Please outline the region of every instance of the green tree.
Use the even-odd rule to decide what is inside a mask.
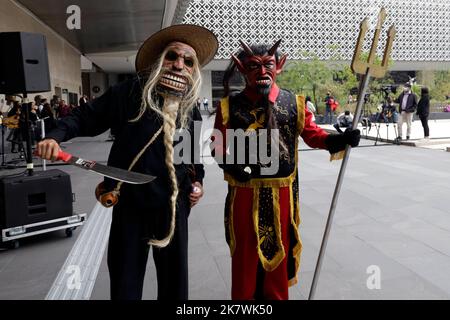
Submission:
[[[340,102],[341,106],[345,103],[351,90],[357,86],[357,79],[348,65],[338,62],[340,59],[337,54],[333,55],[333,60],[330,62],[321,61],[315,53],[305,52],[301,53],[303,60],[288,63],[285,70],[277,80],[280,86],[290,90],[297,94],[307,95],[311,96],[319,112],[324,106],[324,97],[329,90],[338,102]],[[332,51],[337,49],[331,48]]]
[[[448,99],[445,98],[450,95],[450,71],[436,71],[434,75],[434,82],[430,89],[430,94],[432,98],[438,101],[443,102]]]
[[[319,98],[327,84],[331,83],[333,79],[332,73],[330,72],[329,68],[325,62],[320,60],[317,55],[307,52],[303,52],[302,57],[310,61],[302,60],[288,63],[285,70],[278,79],[278,82],[281,87],[288,89],[298,94],[309,95],[311,96],[316,106],[318,106]]]
[[[288,89],[297,94],[310,95],[315,103],[318,112],[324,110],[324,97],[329,90],[336,100],[340,103],[340,107],[336,112],[341,112],[344,110],[355,111],[356,103],[349,105],[347,103],[348,97],[352,91],[358,88],[359,80],[353,72],[348,64],[342,62],[342,58],[340,54],[338,45],[329,45],[328,48],[331,52],[329,61],[320,60],[314,53],[306,52],[301,53],[302,60],[291,62],[287,65],[285,70],[280,76],[278,81],[281,87]],[[381,88],[384,85],[393,83],[392,78],[388,75],[382,79],[372,79],[369,85],[369,92],[372,92],[368,105],[369,111],[375,111],[378,105],[384,101],[384,94]],[[369,54],[365,52],[358,57],[363,61],[367,61]],[[375,64],[381,65],[381,59],[376,57]],[[391,66],[393,62],[391,59],[389,63]]]

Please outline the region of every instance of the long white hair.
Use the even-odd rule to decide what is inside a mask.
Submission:
[[[173,158],[174,152],[173,144],[176,127],[177,117],[182,128],[186,128],[189,119],[196,102],[198,98],[201,85],[201,75],[198,61],[195,56],[192,77],[188,72],[183,72],[183,76],[185,76],[188,82],[188,88],[186,93],[182,98],[165,96],[163,106],[160,105],[156,87],[165,71],[171,71],[164,69],[163,64],[164,58],[169,48],[166,48],[156,62],[143,90],[141,107],[138,116],[130,121],[137,121],[144,115],[147,110],[153,111],[163,119],[164,145],[166,150],[165,155],[165,161],[168,171],[172,190],[172,194],[170,198],[171,217],[169,230],[167,236],[162,239],[151,239],[148,244],[162,248],[167,246],[173,238],[176,222],[176,215],[177,199],[179,191]]]
[[[171,71],[163,67],[164,58],[169,50],[171,48],[167,47],[162,53],[154,65],[147,81],[143,89],[141,107],[138,116],[129,121],[138,121],[144,114],[146,110],[154,111],[159,116],[163,117],[162,109],[159,103],[159,98],[156,89],[156,87],[165,71]],[[200,89],[202,84],[201,73],[198,60],[195,55],[193,58],[194,62],[193,71],[192,75],[183,70],[182,73],[185,76],[188,82],[188,90],[180,100],[178,114],[180,123],[182,128],[186,127],[192,110],[196,104],[196,102],[200,95]]]

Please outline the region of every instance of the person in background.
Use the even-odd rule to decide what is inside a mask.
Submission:
[[[347,104],[349,105],[355,102],[353,96],[351,95],[349,95],[347,100]]]
[[[44,108],[44,106],[47,102],[48,103],[46,98],[42,98],[40,101],[41,102],[37,105],[37,109],[36,112],[38,117],[41,118],[41,114]]]
[[[41,95],[37,95],[34,97],[34,101],[36,105],[40,105],[42,99],[44,99]]]
[[[10,109],[12,107],[8,101],[2,98],[0,101],[0,114],[3,115],[3,113],[7,113]]]
[[[415,94],[411,90],[411,84],[407,83],[404,86],[403,92],[398,97],[395,102],[399,104],[399,113],[398,130],[398,134],[397,141],[402,140],[402,131],[403,123],[406,122],[407,126],[407,132],[406,139],[409,140],[410,138],[412,121],[413,119],[413,115],[416,110],[417,106],[417,98]]]
[[[310,96],[306,96],[305,100],[307,109],[311,112],[312,116],[312,120],[314,123],[316,119],[315,117],[316,109],[312,101]]]
[[[6,140],[10,142],[11,142],[11,153],[15,153],[20,152],[23,150],[23,142],[21,132],[19,127],[18,126],[16,127],[11,129]],[[19,119],[21,112],[21,106],[19,101],[13,101],[13,105],[11,109],[9,111],[7,115],[8,118],[13,117],[17,117],[17,126],[19,123]]]
[[[326,107],[325,112],[325,116],[324,120],[325,124],[332,124],[333,113],[332,112],[332,106],[331,106],[334,100],[335,99],[331,96],[331,92],[327,92],[326,96],[324,100]]]
[[[353,120],[353,115],[349,112],[351,111],[346,110],[345,112],[340,114],[337,118],[337,122],[334,125],[335,129],[340,133],[344,133],[343,132],[341,129],[341,127],[345,128],[349,128],[352,124]]]
[[[35,105],[37,109],[37,114],[39,114],[39,113],[42,108],[41,105],[42,107],[42,101],[44,100],[43,96],[39,95],[36,95],[34,98],[34,105],[32,105],[32,108],[34,108]],[[32,111],[34,109],[29,109]]]
[[[203,104],[205,111],[208,111],[209,113],[209,102],[207,98],[205,96],[203,99]]]
[[[52,99],[50,101],[50,107],[51,105],[53,116],[54,114],[55,120],[57,117],[57,112],[59,105],[59,103],[60,99],[58,95],[53,95]]]
[[[85,95],[84,95],[80,98],[79,102],[79,106],[83,106],[87,104],[89,101],[88,97]]]
[[[55,119],[50,103],[45,103],[41,112],[40,117],[44,122],[45,124],[45,131],[48,132],[54,128],[56,126]]]
[[[382,107],[382,112],[384,121],[386,122],[397,123],[398,121],[398,113],[394,104],[392,97],[387,97],[385,102]]]
[[[71,113],[71,107],[66,104],[65,100],[61,100],[59,103],[57,115],[58,118],[63,118],[67,116]]]
[[[424,132],[424,139],[429,139],[429,130],[428,121],[430,105],[429,90],[427,87],[422,87],[421,92],[421,97],[418,103],[417,112],[422,124]]]

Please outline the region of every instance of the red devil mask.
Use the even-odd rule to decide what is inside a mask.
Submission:
[[[232,54],[232,58],[241,73],[245,76],[247,89],[252,91],[260,95],[268,95],[275,82],[276,78],[281,72],[287,57],[287,55],[281,56],[277,61],[276,56],[276,52],[281,40],[279,40],[265,53],[263,55],[255,54],[251,48],[242,41],[240,43],[245,52],[245,56],[242,60]]]

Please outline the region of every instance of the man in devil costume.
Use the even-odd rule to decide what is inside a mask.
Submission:
[[[136,57],[137,77],[112,87],[99,98],[74,110],[72,114],[59,122],[57,128],[47,134],[47,139],[39,143],[37,153],[45,159],[56,159],[59,149],[59,143],[80,136],[95,136],[112,128],[116,134],[107,165],[157,176],[156,181],[143,185],[122,184],[107,178],[95,191],[99,201],[108,206],[115,204],[113,214],[108,249],[108,264],[112,299],[141,299],[148,255],[151,245],[157,273],[158,289],[158,299],[173,299],[186,300],[188,296],[188,278],[187,257],[188,217],[191,207],[197,203],[203,194],[202,183],[204,172],[203,165],[190,163],[174,163],[174,133],[180,128],[189,130],[191,138],[195,136],[193,120],[201,120],[200,111],[194,108],[199,95],[201,84],[200,69],[213,58],[218,48],[218,42],[213,33],[203,27],[192,25],[174,25],[159,31],[144,42]],[[192,139],[192,145],[199,142]]]
[[[302,137],[310,147],[328,150],[334,159],[349,145],[355,148],[359,143],[360,135],[359,130],[348,130],[338,135],[329,134],[317,126],[312,120],[313,116],[306,107],[304,97],[295,95],[278,87],[275,80],[281,72],[287,56],[280,56],[277,50],[281,40],[271,47],[263,45],[249,46],[241,42],[243,49],[237,56],[233,55],[231,63],[224,76],[225,96],[217,110],[215,125],[216,132],[212,137],[213,154],[224,172],[225,179],[228,183],[228,193],[225,206],[225,219],[226,237],[232,256],[232,299],[240,300],[255,299],[288,299],[288,287],[297,283],[297,275],[302,247],[298,229],[300,221],[298,197],[299,183],[297,170],[298,162],[298,137]],[[258,140],[258,150],[262,143],[276,144],[275,151],[279,153],[279,166],[276,173],[268,175],[263,173],[263,166],[259,161],[252,163],[248,145],[239,150],[230,150],[230,139],[226,139],[230,130],[242,129],[249,135],[259,134],[260,129],[268,129],[270,138],[262,142]],[[246,88],[237,94],[229,94],[229,81],[236,67],[245,78]],[[245,163],[241,164],[227,162],[227,154],[245,152]],[[270,134],[276,128],[279,135]]]

